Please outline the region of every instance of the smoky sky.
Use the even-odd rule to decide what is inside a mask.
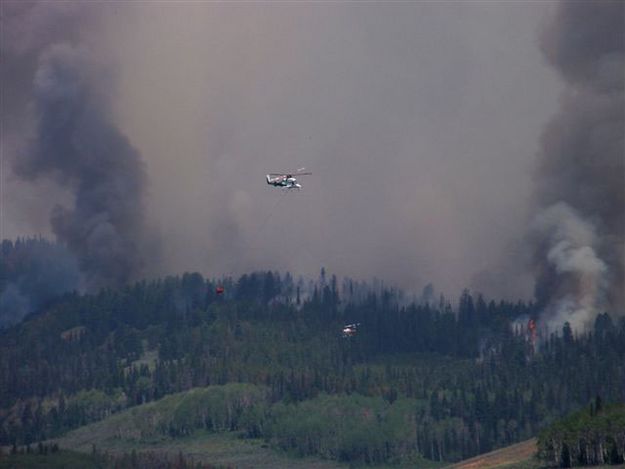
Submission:
[[[254,269],[275,269],[315,275],[323,265],[329,272],[367,279],[375,276],[405,288],[419,290],[429,282],[452,296],[468,286],[494,296],[531,296],[532,276],[526,271],[523,242],[534,201],[534,166],[542,130],[556,111],[566,80],[543,56],[538,34],[557,6],[540,2],[402,3],[251,3],[143,2],[114,4],[84,4],[80,12],[64,17],[67,42],[89,47],[89,59],[107,63],[114,81],[106,100],[111,122],[144,161],[146,220],[162,241],[162,256],[145,258],[146,272],[153,275],[195,270],[211,275],[235,274]],[[67,202],[67,191],[42,181],[33,184],[18,180],[5,169],[2,183],[3,237],[52,231],[48,215],[55,203]],[[314,174],[302,179],[303,191],[285,194],[264,184],[266,172],[291,171],[304,166]],[[7,159],[12,159],[35,126],[26,112],[25,124],[12,126],[2,149]],[[24,23],[18,31],[32,42],[47,45],[56,40],[56,28]],[[5,76],[14,83],[33,82],[34,65]],[[588,64],[569,73],[586,77],[595,67]],[[28,91],[20,102],[34,102]]]

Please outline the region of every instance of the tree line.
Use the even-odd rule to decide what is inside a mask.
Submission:
[[[554,466],[565,468],[578,466],[615,465],[622,465],[625,461],[625,404],[611,404],[604,406],[602,399],[598,396],[591,405],[551,425],[540,433],[538,441],[539,454],[542,459]]]
[[[513,326],[538,313],[534,303],[491,301],[464,291],[455,307],[446,298],[407,298],[399,291],[379,285],[338,279],[323,272],[314,283],[275,272],[254,272],[235,279],[206,279],[198,274],[186,274],[87,295],[68,292],[21,323],[0,332],[0,444],[31,444],[128,408],[195,388],[241,383],[263,387],[272,418],[262,408],[254,427],[243,429],[248,437],[269,437],[277,447],[300,454],[315,454],[337,459],[373,463],[418,455],[435,460],[459,460],[531,437],[558,418],[584,406],[598,395],[609,401],[625,402],[625,321],[602,313],[588,333],[574,334],[568,326],[543,338],[533,347],[524,328]],[[366,407],[377,419],[369,420],[355,412],[353,424],[333,447],[321,429],[315,442],[305,437],[304,425],[319,426],[298,413],[306,406],[349,408],[355,402],[369,402]],[[344,339],[341,334],[343,323],[361,323],[356,336]],[[410,421],[400,421],[393,417],[394,407],[410,406]],[[283,405],[285,418],[294,413],[302,417],[287,425],[277,417]],[[272,420],[293,430],[289,437],[279,432]],[[331,414],[320,413],[319,419],[332,428]],[[173,426],[171,436],[185,435],[185,428]],[[214,431],[235,431],[216,421]],[[356,444],[359,439],[370,442],[364,448]],[[373,434],[391,436],[375,440]]]

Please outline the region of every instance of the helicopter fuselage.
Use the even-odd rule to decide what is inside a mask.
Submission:
[[[301,189],[302,185],[298,183],[296,178],[290,175],[279,176],[271,178],[271,175],[266,175],[266,183],[275,187],[282,187],[288,189]]]

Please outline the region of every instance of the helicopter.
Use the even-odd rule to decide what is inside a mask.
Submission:
[[[355,336],[357,334],[360,323],[354,323],[352,324],[348,324],[343,326],[342,333],[343,338],[347,338]]]
[[[304,172],[305,168],[299,168],[296,172],[290,173],[270,173],[266,175],[266,183],[275,187],[281,187],[285,189],[298,189],[298,190],[302,188],[301,184],[298,182],[295,176],[311,175],[311,172]]]

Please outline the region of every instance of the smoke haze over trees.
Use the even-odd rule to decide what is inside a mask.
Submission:
[[[59,51],[42,53],[56,43],[73,50],[71,60],[82,81],[66,76],[86,93],[84,101],[74,101],[77,113],[87,113],[119,131],[108,140],[87,138],[95,148],[71,151],[95,152],[127,135],[129,139],[104,159],[83,155],[85,165],[69,176],[69,188],[57,186],[60,165],[69,161],[55,158],[56,173],[39,174],[37,181],[18,180],[5,163],[3,237],[63,233],[67,240],[83,237],[86,242],[71,249],[81,256],[93,248],[89,237],[77,232],[106,212],[111,219],[99,224],[113,253],[130,251],[129,260],[137,257],[133,250],[146,242],[135,234],[144,222],[139,217],[128,225],[125,217],[145,204],[144,220],[162,241],[162,256],[141,255],[146,274],[196,270],[211,274],[260,268],[287,269],[313,277],[323,264],[341,275],[370,279],[371,273],[403,288],[419,291],[430,281],[441,291],[458,292],[467,287],[511,298],[530,295],[532,284],[522,265],[521,241],[528,199],[531,161],[541,128],[555,108],[559,84],[536,47],[537,25],[550,7],[477,3],[471,5],[397,4],[393,6],[307,5],[202,4],[13,2],[3,1],[3,47],[9,67],[3,67],[5,132],[4,155],[8,162],[29,158],[26,145],[41,123],[35,110],[45,104],[35,93],[37,69],[58,62]],[[263,183],[266,171],[290,171],[303,165],[313,172],[300,194],[291,194],[272,211],[278,195]],[[94,207],[92,200],[78,202],[94,176],[101,181],[93,190],[111,190],[106,207]],[[129,160],[125,181],[101,172],[107,158],[122,160]],[[117,193],[131,185],[137,192],[125,207],[114,202]],[[55,227],[50,224],[50,214],[58,204],[66,208]],[[132,159],[140,151],[145,178]],[[85,175],[86,162],[101,164]],[[118,275],[103,265],[103,277]]]
[[[18,322],[27,314],[38,309],[65,292],[82,289],[80,270],[75,258],[63,245],[51,243],[42,239],[19,239],[14,243],[5,239],[0,246],[0,328]]]
[[[622,153],[623,91],[618,76],[623,60],[621,2],[418,4],[368,5],[209,4],[21,2],[6,0],[2,4],[3,153],[1,239],[40,234],[57,238],[74,257],[83,275],[82,288],[122,284],[137,277],[195,270],[212,275],[240,273],[257,268],[286,269],[313,277],[323,264],[341,275],[367,279],[373,275],[413,292],[432,282],[439,291],[454,293],[466,288],[505,298],[531,297],[533,289],[546,312],[545,319],[559,325],[569,318],[576,327],[601,309],[623,310],[623,215]],[[284,197],[264,184],[263,175],[270,171],[289,171],[303,165],[313,172],[302,192]],[[563,87],[562,109],[546,128]],[[525,235],[530,222],[530,249]],[[531,173],[538,152],[538,168]]]
[[[624,1],[354,3],[72,2],[1,0],[1,36],[0,291],[0,445],[33,443],[118,413],[156,409],[157,419],[140,418],[147,436],[173,440],[198,432],[234,432],[285,452],[372,465],[420,460],[454,461],[531,437],[558,418],[595,400],[625,401],[625,338]],[[289,172],[304,165],[311,172],[301,192],[284,193],[264,183],[266,172]],[[355,334],[340,334],[346,324],[359,324]]]

